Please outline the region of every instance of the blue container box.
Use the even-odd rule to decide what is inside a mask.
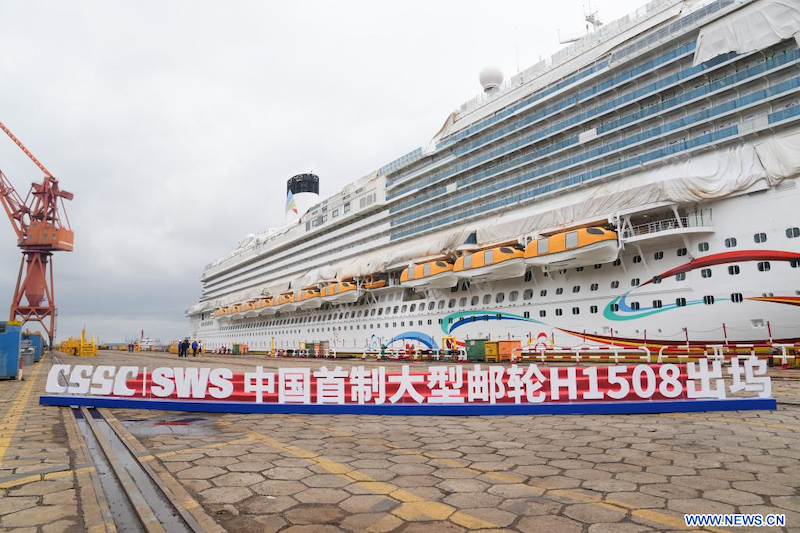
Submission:
[[[16,378],[19,371],[19,359],[21,336],[21,325],[14,323],[0,322],[0,378]]]
[[[42,356],[43,352],[43,338],[41,334],[37,333],[22,333],[22,340],[29,340],[31,344],[34,349],[34,362],[39,362]]]

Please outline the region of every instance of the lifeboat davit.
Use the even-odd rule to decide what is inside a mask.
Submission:
[[[618,258],[619,250],[616,232],[597,227],[590,227],[557,234],[533,240],[527,245],[524,256],[527,265],[551,268],[561,268],[578,267],[613,262]]]
[[[514,248],[504,246],[466,254],[458,258],[453,267],[453,271],[458,278],[489,281],[520,277],[524,275],[527,267],[525,263],[524,251]]]
[[[341,282],[328,284],[323,290],[321,296],[322,301],[337,304],[348,303],[352,303],[357,301],[360,295],[357,283],[353,280],[346,280]]]
[[[296,294],[295,298],[298,308],[303,309],[312,309],[319,308],[322,304],[321,291],[317,286],[304,288]]]
[[[401,275],[401,286],[416,288],[425,288],[440,289],[453,287],[457,282],[457,277],[453,270],[453,264],[445,261],[433,261],[414,266],[404,269]]]

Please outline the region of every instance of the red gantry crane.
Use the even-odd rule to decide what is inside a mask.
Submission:
[[[24,201],[0,170],[0,199],[16,234],[22,254],[18,277],[10,311],[10,320],[20,320],[23,324],[27,322],[39,322],[47,332],[51,347],[56,330],[56,312],[52,260],[52,253],[56,251],[73,251],[74,236],[64,206],[64,200],[72,200],[73,194],[60,189],[58,181],[14,135],[1,121],[0,127],[45,174],[42,183],[33,183]]]

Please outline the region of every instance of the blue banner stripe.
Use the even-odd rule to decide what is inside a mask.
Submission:
[[[719,400],[631,401],[528,404],[477,404],[455,405],[410,404],[370,405],[347,404],[339,405],[321,405],[207,401],[163,400],[78,396],[42,395],[39,404],[70,407],[80,407],[169,410],[174,411],[228,413],[300,414],[410,415],[460,416],[479,415],[557,415],[580,414],[628,414],[752,410],[776,410],[776,400],[772,398],[739,398]]]

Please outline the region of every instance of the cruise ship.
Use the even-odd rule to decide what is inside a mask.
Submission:
[[[319,176],[301,173],[287,181],[286,225],[246,236],[234,251],[204,267],[200,301],[187,310],[191,335],[212,351],[243,343],[250,351],[294,353],[313,343],[344,355],[396,349],[442,350],[476,339],[518,340],[527,349],[584,346],[668,346],[800,342],[800,49],[800,3],[795,0],[655,0],[627,16],[598,28],[554,55],[505,81],[498,68],[485,68],[479,77],[485,91],[450,114],[428,144],[356,180],[325,200],[319,196]]]

